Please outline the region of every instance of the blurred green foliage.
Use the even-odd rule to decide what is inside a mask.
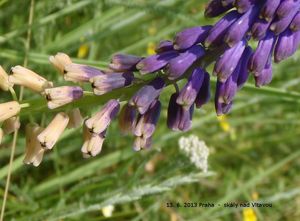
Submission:
[[[24,116],[17,145],[12,177],[5,216],[5,220],[139,220],[147,221],[164,220],[243,220],[242,209],[231,209],[222,207],[210,208],[168,208],[166,202],[207,202],[216,203],[250,201],[254,199],[273,203],[273,208],[256,208],[255,212],[258,220],[272,221],[277,220],[300,220],[300,212],[299,143],[300,127],[299,52],[294,57],[274,66],[274,78],[269,88],[258,89],[248,85],[238,93],[232,113],[225,118],[218,119],[215,114],[212,101],[202,109],[195,111],[192,130],[187,133],[179,133],[168,130],[165,124],[168,99],[174,89],[170,87],[162,95],[163,110],[154,138],[154,146],[150,151],[132,152],[132,136],[122,136],[115,121],[111,126],[101,154],[93,159],[82,159],[80,149],[82,144],[81,130],[67,130],[53,151],[47,154],[41,166],[34,168],[22,164],[24,148],[24,127],[28,119]],[[60,76],[48,63],[48,56],[60,51],[70,54],[74,58],[78,57],[78,62],[101,67],[105,66],[112,54],[119,52],[147,55],[147,48],[163,39],[172,39],[175,33],[183,28],[198,25],[212,24],[215,20],[202,17],[206,0],[81,0],[39,0],[35,5],[30,54],[28,67],[58,84],[65,84]],[[12,66],[23,63],[30,1],[0,0],[0,51],[1,65],[8,69]],[[203,175],[178,149],[178,137],[194,133],[210,147],[209,170],[214,171]],[[11,136],[7,136],[0,148],[0,197],[3,197],[4,188],[10,149]],[[115,209],[111,217],[104,217],[100,209],[108,205],[114,205]],[[87,115],[90,109],[98,109],[102,102],[90,104],[82,109]],[[49,121],[51,117],[37,111],[33,116],[37,121],[44,117]],[[9,94],[1,92],[0,102],[11,100]],[[32,99],[36,96],[26,92],[25,99]]]

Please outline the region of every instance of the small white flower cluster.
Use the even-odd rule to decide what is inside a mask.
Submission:
[[[181,137],[179,140],[179,146],[180,150],[182,150],[186,156],[190,158],[190,160],[195,166],[203,171],[203,172],[207,172],[208,168],[208,162],[209,150],[204,141],[200,140],[199,139],[198,137],[194,135],[190,135],[189,137]]]

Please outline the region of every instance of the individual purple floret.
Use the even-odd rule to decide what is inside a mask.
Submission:
[[[269,57],[273,50],[275,42],[276,42],[276,38],[272,32],[268,32],[265,38],[259,41],[259,42],[258,46],[256,50],[252,55],[249,61],[248,66],[249,70],[255,74],[261,72],[264,68],[269,58]]]
[[[192,124],[192,118],[194,109],[194,105],[193,105],[188,109],[187,110],[180,105],[178,105],[176,101],[178,97],[178,93],[174,93],[171,97],[169,103],[168,109],[167,124],[170,129],[177,131],[186,131],[190,129]]]
[[[120,129],[123,134],[127,134],[133,131],[133,129],[136,123],[137,110],[132,106],[127,103],[122,108],[119,115],[119,125]]]
[[[268,22],[270,22],[273,18],[278,7],[281,2],[281,0],[265,0],[265,2],[262,7],[260,11],[260,18],[266,20]]]
[[[255,40],[260,40],[264,38],[270,26],[271,22],[269,22],[263,19],[257,18],[253,25],[252,26],[251,30],[252,36]]]
[[[217,60],[214,69],[214,74],[218,76],[219,81],[224,82],[226,81],[228,77],[232,74],[236,67],[241,57],[246,46],[246,40],[242,40],[237,44],[233,47],[226,50],[224,54]]]
[[[215,100],[215,104],[216,114],[219,116],[226,114],[230,112],[232,108],[233,102],[228,103],[230,104],[222,103],[218,102],[216,98]]]
[[[131,99],[130,98],[129,104],[136,107],[140,114],[144,114],[149,108],[152,102],[159,96],[165,85],[165,83],[163,79],[158,77],[159,78],[156,78],[147,85],[143,86],[139,91],[135,93]]]
[[[185,51],[186,52],[180,53],[178,57],[171,59],[165,69],[165,71],[167,75],[169,80],[174,80],[180,77],[199,59],[205,55],[205,51],[203,47],[198,45],[195,45],[190,48]]]
[[[274,52],[274,59],[276,63],[278,63],[283,60],[287,58],[293,54],[293,48],[294,44],[293,43],[294,35],[292,31],[288,29],[289,30],[287,30],[281,34],[280,35],[276,44]]]
[[[245,84],[248,78],[249,74],[248,68],[247,66],[250,58],[253,52],[252,53],[252,48],[249,46],[247,46],[244,51],[241,60],[240,58],[239,71],[239,75],[237,81],[237,85],[239,89]]]
[[[161,108],[161,104],[158,100],[154,100],[150,106],[147,112],[139,117],[133,131],[134,135],[140,137],[146,138],[150,138],[153,134],[160,115]]]
[[[270,83],[272,79],[272,66],[271,55],[266,65],[265,64],[265,68],[256,76],[255,77],[255,83],[256,87],[260,87],[266,85]]]
[[[293,19],[290,25],[290,29],[295,32],[300,30],[300,12],[297,12],[297,13]]]
[[[92,82],[92,87],[95,95],[102,95],[115,89],[121,88],[125,87],[129,85],[133,82],[134,76],[132,72],[126,72],[124,73],[119,72],[115,73],[109,73],[97,76],[90,79],[91,84]]]
[[[187,83],[186,84],[179,93],[179,95],[176,101],[177,103],[178,104],[182,106],[186,109],[189,109],[194,103],[201,87],[203,83],[204,77],[205,72],[200,68],[196,68],[192,73],[189,78]]]
[[[228,29],[240,16],[240,15],[236,10],[228,13],[222,18],[211,28],[207,37],[204,43],[205,47],[215,47],[223,43],[223,39]]]
[[[172,41],[168,40],[163,40],[162,42],[161,40],[155,49],[155,52],[158,53],[160,53],[168,51],[174,50],[173,43]]]
[[[177,50],[183,50],[187,49],[196,44],[201,43],[205,40],[208,34],[208,33],[212,26],[208,25],[209,26],[199,26],[185,29],[182,31],[176,34],[175,38],[174,39],[174,48]]]
[[[235,3],[234,4],[237,9],[239,13],[244,13],[250,9],[256,2],[256,0],[235,0]]]
[[[300,1],[298,0],[282,0],[279,6],[276,11],[276,14],[279,19],[281,19],[285,17],[289,16],[289,15],[295,8],[299,8],[299,5]]]
[[[200,89],[195,100],[195,104],[197,108],[199,108],[201,107],[209,101],[210,97],[210,76],[206,71],[204,74],[204,78]]]
[[[152,73],[158,71],[162,69],[167,65],[170,60],[178,56],[178,52],[173,50],[172,51],[168,51],[153,55],[143,59],[136,65],[136,67],[140,72],[142,75],[145,74]]]
[[[138,56],[123,54],[116,54],[112,56],[111,63],[110,62],[109,66],[112,70],[120,72],[131,71],[136,71],[136,64],[143,58]]]
[[[300,4],[298,3],[297,5],[290,10],[289,10],[287,15],[285,16],[286,17],[278,18],[274,21],[272,23],[270,27],[271,30],[277,35],[278,35],[286,30],[290,25],[293,19],[297,13],[300,8]]]
[[[225,36],[225,42],[231,47],[232,47],[243,39],[248,31],[251,27],[255,20],[259,12],[259,7],[258,5],[254,5],[244,14],[235,22],[232,24],[227,33]]]
[[[232,4],[226,5],[228,6],[223,6],[222,1],[223,0],[211,0],[206,7],[205,12],[205,16],[208,17],[214,17],[218,16],[231,9],[233,6]]]

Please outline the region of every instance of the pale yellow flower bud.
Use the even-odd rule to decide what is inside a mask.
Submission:
[[[88,128],[84,125],[83,131],[84,143],[81,149],[84,159],[85,158],[93,157],[97,155],[101,152],[103,143],[105,138],[105,135],[106,131],[100,134],[91,133]]]
[[[68,115],[62,112],[61,112],[57,114],[46,128],[39,134],[37,138],[41,144],[42,147],[46,149],[52,149],[54,145],[55,145],[59,138],[62,134],[68,125],[69,119]]]
[[[72,63],[72,61],[68,55],[64,53],[60,53],[60,52],[58,53],[54,56],[50,56],[49,59],[50,63],[62,74],[64,74],[65,70],[65,66]]]
[[[53,86],[53,83],[49,81],[32,71],[28,69],[21,66],[14,66],[16,67],[12,67],[11,70],[12,75],[9,76],[9,82],[13,83],[14,84],[23,86],[37,92],[43,92],[44,90],[45,89]]]
[[[69,118],[70,118],[68,126],[68,128],[76,128],[82,125],[83,119],[83,117],[82,116],[79,108],[76,108],[72,110],[68,113]]]
[[[9,82],[7,73],[5,71],[2,67],[1,65],[0,68],[0,89],[5,90],[3,91],[8,91],[10,86],[11,88],[13,85],[13,84]]]
[[[37,138],[37,135],[44,129],[35,124],[28,124],[27,126],[26,124],[26,129],[25,134],[26,132],[26,141],[25,156],[23,162],[26,164],[32,164],[36,167],[40,165],[41,161],[42,161],[45,150],[42,147],[40,143]]]
[[[3,130],[5,134],[9,134],[19,129],[21,124],[20,125],[19,117],[13,117],[8,119],[3,122]]]
[[[10,101],[12,102],[8,102],[0,104],[0,122],[2,122],[16,115],[20,112],[21,108],[20,104],[19,103],[15,101]]]

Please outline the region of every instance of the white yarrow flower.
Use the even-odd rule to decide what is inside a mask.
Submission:
[[[208,162],[209,150],[204,141],[200,140],[199,139],[198,137],[194,135],[190,135],[189,137],[181,137],[179,140],[179,146],[182,151],[190,160],[196,167],[200,169],[204,172],[207,172],[208,168]]]

